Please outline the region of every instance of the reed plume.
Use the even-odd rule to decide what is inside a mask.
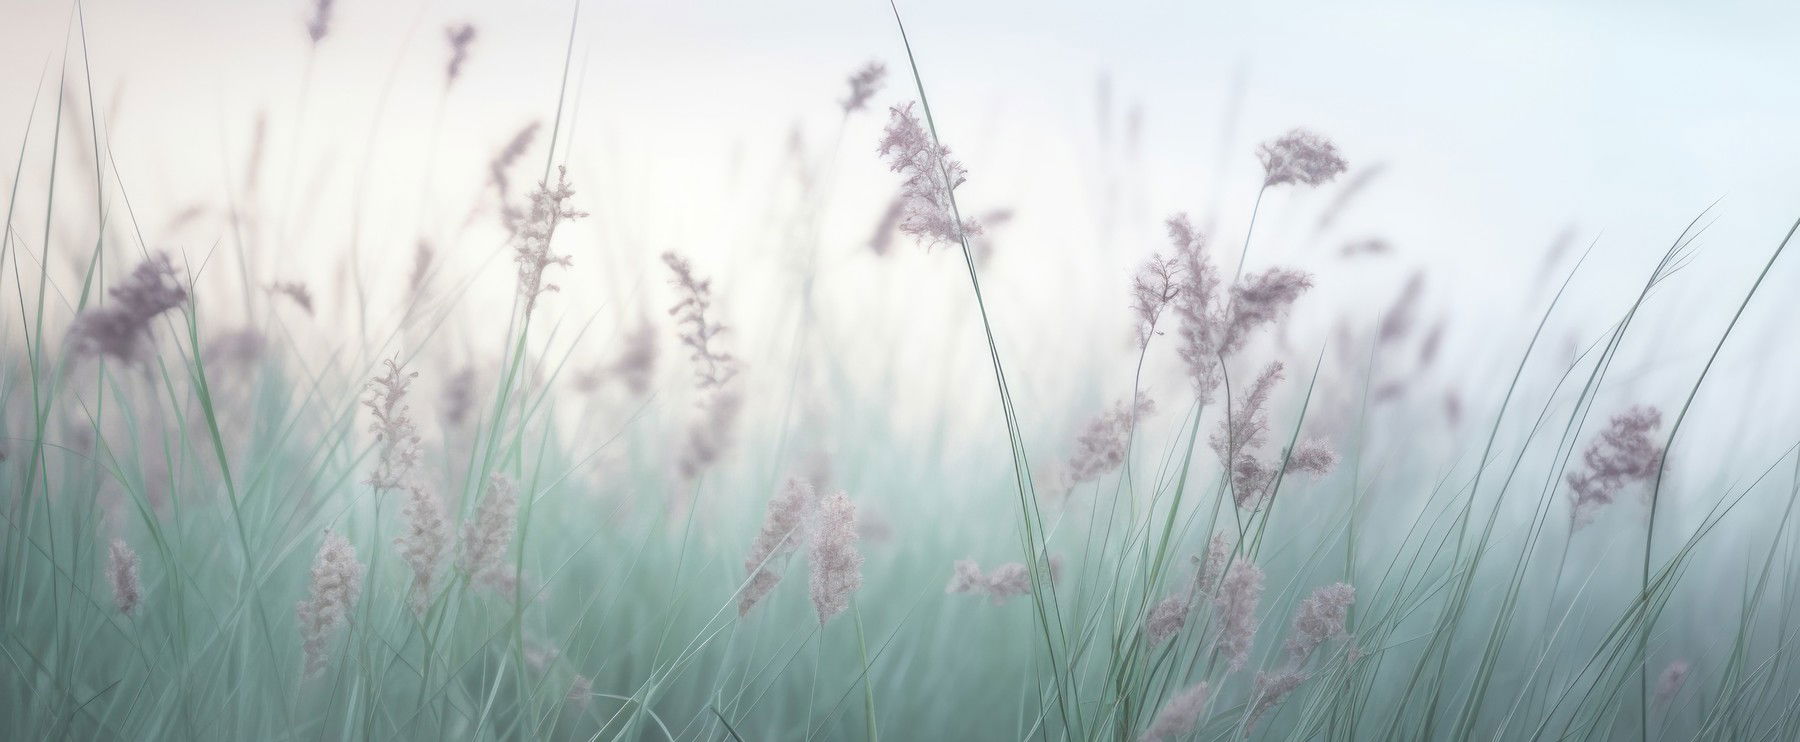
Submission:
[[[824,497],[819,504],[817,528],[814,533],[809,556],[811,570],[810,589],[812,600],[821,624],[846,609],[850,598],[861,586],[863,557],[856,549],[857,536],[855,507],[846,493],[841,491]]]
[[[1202,681],[1179,692],[1169,699],[1158,712],[1150,725],[1140,737],[1141,742],[1157,742],[1164,739],[1181,737],[1190,733],[1204,714],[1210,695],[1208,683]]]
[[[110,545],[105,572],[112,589],[115,606],[120,613],[129,616],[133,615],[140,603],[142,595],[139,577],[139,557],[123,539],[114,539]]]
[[[310,597],[297,605],[296,612],[305,658],[302,678],[307,679],[317,676],[327,664],[330,642],[338,627],[347,621],[361,592],[365,568],[357,559],[354,547],[338,533],[327,530],[311,569]]]
[[[1320,135],[1305,129],[1297,128],[1282,136],[1260,145],[1257,155],[1265,170],[1265,187],[1287,184],[1302,184],[1313,187],[1328,182],[1346,170],[1347,164],[1330,141]]]
[[[574,192],[566,178],[566,168],[559,166],[555,185],[543,180],[531,195],[531,208],[519,231],[515,259],[518,266],[518,290],[525,303],[525,312],[528,317],[534,309],[541,293],[558,291],[558,286],[544,282],[544,270],[553,265],[568,267],[573,261],[568,255],[556,255],[551,250],[551,243],[556,229],[563,222],[582,218],[588,215],[571,207],[568,202]]]
[[[935,142],[913,111],[913,102],[890,107],[890,118],[878,148],[879,154],[888,160],[890,169],[905,176],[902,186],[904,212],[899,225],[900,231],[911,236],[928,250],[947,244],[960,244],[964,237],[974,237],[982,233],[981,225],[971,217],[958,222],[951,193],[966,180],[967,170],[958,162],[949,158],[949,148]]]
[[[1256,613],[1263,590],[1264,572],[1242,554],[1231,565],[1213,602],[1215,614],[1219,622],[1219,633],[1214,646],[1221,657],[1227,660],[1230,671],[1241,670],[1248,661],[1258,628]]]
[[[446,69],[446,88],[452,85],[459,79],[463,67],[467,60],[469,51],[478,31],[472,23],[460,23],[447,26],[445,32],[450,49],[450,55]]]
[[[1113,471],[1123,464],[1128,454],[1127,448],[1132,431],[1138,421],[1154,412],[1154,402],[1140,392],[1134,404],[1128,404],[1122,400],[1114,407],[1093,420],[1079,437],[1068,467],[1069,476],[1072,484],[1091,482],[1108,472]]]
[[[869,100],[882,88],[886,73],[885,64],[871,60],[851,76],[848,81],[851,89],[848,97],[841,102],[845,115],[865,108]]]
[[[738,607],[741,618],[774,589],[781,579],[780,571],[772,564],[775,560],[797,550],[806,540],[808,524],[817,507],[819,499],[811,483],[801,479],[789,479],[781,493],[770,500],[761,530],[752,543],[744,562],[748,579],[741,593]]]
[[[1661,425],[1661,412],[1654,407],[1634,406],[1612,418],[1598,439],[1591,441],[1583,454],[1583,468],[1565,475],[1570,491],[1572,527],[1577,530],[1591,523],[1599,510],[1613,501],[1621,491],[1633,482],[1645,482],[1655,477],[1662,464],[1663,448],[1649,436]]]
[[[494,473],[489,479],[488,485],[473,514],[464,524],[459,547],[459,567],[471,579],[503,592],[507,581],[513,575],[502,575],[505,555],[513,538],[517,525],[518,490],[514,483],[504,475]]]
[[[150,334],[150,323],[159,315],[184,303],[189,293],[176,279],[175,271],[166,254],[158,253],[139,264],[123,281],[108,290],[113,302],[84,309],[75,318],[69,330],[70,341],[77,352],[106,355],[127,363],[143,359],[143,344]]]

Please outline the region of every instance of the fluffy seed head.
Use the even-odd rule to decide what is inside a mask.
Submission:
[[[420,456],[420,438],[410,415],[410,408],[406,401],[407,390],[418,372],[409,372],[394,359],[384,361],[387,372],[370,380],[367,387],[368,395],[362,402],[371,412],[374,420],[369,429],[376,435],[380,450],[376,468],[367,483],[377,490],[396,490],[405,487]]]
[[[1027,595],[1032,592],[1030,571],[1025,564],[1020,562],[1004,563],[985,573],[975,560],[965,559],[954,563],[952,577],[946,589],[946,594],[985,594],[998,606],[1011,597]],[[1057,562],[1052,560],[1052,579],[1055,579]]]
[[[76,351],[91,354],[104,354],[129,364],[142,358],[142,342],[149,334],[151,320],[188,300],[188,291],[177,281],[175,271],[166,254],[159,253],[139,264],[130,275],[109,290],[113,302],[84,309],[75,319],[69,330],[69,337]]]
[[[526,315],[530,314],[541,294],[558,290],[557,285],[545,283],[543,273],[551,265],[567,267],[573,262],[568,255],[556,255],[551,250],[551,243],[555,230],[562,222],[583,218],[588,214],[576,210],[568,203],[574,193],[566,178],[566,168],[559,166],[556,184],[543,181],[531,195],[531,207],[519,230],[515,258],[518,268],[518,290],[525,302]]]
[[[890,108],[890,118],[878,148],[880,155],[887,158],[891,171],[905,175],[902,192],[905,204],[899,230],[913,237],[928,250],[944,244],[959,244],[964,237],[972,238],[982,233],[980,225],[972,218],[957,222],[952,193],[966,178],[966,169],[958,162],[949,158],[950,150],[938,143],[924,128],[909,103]]]
[[[1133,405],[1122,400],[1113,408],[1091,421],[1077,441],[1076,449],[1067,468],[1072,485],[1090,482],[1122,465],[1127,455],[1127,448],[1133,429],[1138,421],[1154,412],[1154,404],[1150,398],[1140,393]]]
[[[1140,737],[1141,742],[1155,742],[1169,738],[1178,738],[1191,732],[1204,713],[1209,697],[1209,685],[1205,682],[1200,682],[1183,690],[1171,697],[1158,712],[1151,724]]]
[[[818,520],[809,555],[811,571],[810,587],[812,599],[821,624],[847,608],[850,597],[861,586],[863,557],[856,549],[857,540],[855,507],[845,492],[838,492],[825,497],[819,504]]]
[[[1670,663],[1660,675],[1654,698],[1655,706],[1666,706],[1682,688],[1691,669],[1689,663],[1684,660],[1675,660]]]
[[[470,22],[448,25],[445,30],[447,40],[450,46],[450,54],[446,71],[446,87],[453,85],[460,76],[463,66],[467,60],[469,49],[476,36],[476,29]]]
[[[1355,588],[1348,584],[1340,582],[1318,588],[1297,608],[1285,648],[1292,666],[1297,667],[1303,665],[1317,647],[1332,638],[1344,636],[1348,610],[1355,598]]]
[[[1347,164],[1330,141],[1311,131],[1297,128],[1278,138],[1260,145],[1257,155],[1265,170],[1265,187],[1294,183],[1315,186],[1328,182],[1346,170]]]
[[[109,556],[105,571],[111,586],[116,608],[123,614],[130,616],[134,613],[141,600],[141,588],[138,574],[139,560],[137,555],[123,539],[115,539],[110,543]]]
[[[495,474],[490,477],[488,486],[473,515],[464,525],[460,544],[459,567],[472,578],[491,583],[493,575],[504,568],[503,560],[512,540],[517,523],[518,490],[512,481],[503,475]]]
[[[1219,635],[1216,641],[1218,653],[1227,660],[1231,671],[1240,670],[1247,663],[1258,627],[1256,613],[1263,590],[1264,573],[1259,567],[1241,557],[1232,564],[1214,601],[1214,609],[1219,622]]]
[[[314,0],[313,12],[307,24],[308,36],[315,47],[328,35],[333,7],[335,0]]]
[[[354,547],[338,533],[327,530],[312,567],[309,598],[297,605],[296,613],[305,656],[303,678],[315,677],[323,670],[327,662],[330,642],[338,626],[346,621],[360,595],[365,568],[357,559]]]
[[[1287,671],[1279,673],[1259,673],[1256,677],[1252,694],[1254,701],[1246,726],[1246,730],[1254,728],[1260,718],[1296,689],[1311,676],[1307,673],[1299,671]]]
[[[1301,443],[1287,459],[1286,473],[1303,473],[1316,477],[1324,477],[1334,469],[1339,459],[1338,455],[1326,442],[1316,439],[1309,439]]]
[[[450,545],[450,525],[443,504],[434,492],[416,483],[407,485],[407,499],[401,510],[408,526],[405,534],[395,540],[401,559],[414,572],[409,595],[414,612],[423,616],[428,606],[436,574]]]
[[[849,78],[850,92],[848,97],[842,101],[843,110],[846,114],[863,109],[870,98],[881,89],[886,73],[885,65],[879,62],[870,61]]]
[[[1573,528],[1578,530],[1591,522],[1599,510],[1612,502],[1623,489],[1633,482],[1646,482],[1654,478],[1662,464],[1663,449],[1650,435],[1660,427],[1661,413],[1654,407],[1634,406],[1612,418],[1607,429],[1583,451],[1583,469],[1568,474],[1566,480],[1570,487]]]
[[[819,499],[811,482],[791,478],[780,493],[770,500],[761,530],[753,541],[744,562],[746,573],[749,577],[739,600],[740,617],[744,616],[779,583],[780,575],[772,562],[794,551],[805,541],[807,525],[816,509]]]

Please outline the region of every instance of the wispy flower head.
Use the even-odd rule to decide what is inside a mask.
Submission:
[[[1220,428],[1211,438],[1211,445],[1232,475],[1233,496],[1240,507],[1253,507],[1259,504],[1273,471],[1256,459],[1256,452],[1264,445],[1269,426],[1268,401],[1275,384],[1281,380],[1283,365],[1274,361],[1261,373],[1250,387],[1243,391],[1238,402],[1220,422]]]
[[[1287,459],[1285,471],[1289,473],[1303,473],[1316,477],[1326,476],[1335,468],[1339,460],[1338,454],[1326,442],[1316,439],[1309,439],[1300,444]]]
[[[1171,697],[1158,712],[1150,725],[1140,737],[1141,742],[1156,742],[1170,738],[1179,738],[1191,733],[1203,715],[1209,698],[1209,685],[1205,682],[1200,682],[1183,690]]]
[[[1655,407],[1634,406],[1612,418],[1598,439],[1591,442],[1583,454],[1583,469],[1567,474],[1566,480],[1570,487],[1573,528],[1579,529],[1592,522],[1599,509],[1612,502],[1625,487],[1634,482],[1646,482],[1655,477],[1662,462],[1663,448],[1650,436],[1661,424],[1661,414]]]
[[[1165,257],[1159,253],[1150,257],[1139,269],[1132,281],[1133,308],[1137,321],[1137,338],[1140,350],[1146,348],[1153,337],[1159,333],[1156,328],[1163,313],[1181,293],[1182,267],[1179,256]]]
[[[361,592],[366,567],[357,559],[354,547],[338,533],[327,530],[312,567],[309,598],[298,604],[296,611],[305,657],[303,678],[315,677],[323,670],[327,662],[330,642],[338,626],[346,621]]]
[[[781,575],[773,561],[797,550],[805,541],[807,525],[816,509],[819,499],[811,482],[791,478],[780,493],[770,501],[763,524],[744,561],[748,581],[740,596],[739,605],[740,617],[745,615],[779,584]]]
[[[981,235],[981,226],[972,218],[957,222],[952,193],[966,178],[966,169],[958,162],[949,158],[949,149],[937,143],[912,111],[913,103],[890,107],[890,119],[878,148],[879,153],[888,160],[890,169],[905,176],[902,189],[905,204],[899,230],[912,236],[928,249],[947,244],[959,244],[963,238]]]
[[[489,182],[495,186],[503,201],[511,195],[508,171],[529,149],[540,127],[540,122],[532,121],[521,128],[489,162]]]
[[[1248,276],[1233,288],[1228,320],[1220,352],[1228,355],[1241,349],[1247,341],[1251,333],[1262,326],[1279,320],[1300,295],[1312,286],[1311,277],[1304,272],[1282,268],[1272,268],[1264,272]]]
[[[314,314],[313,298],[305,283],[297,281],[275,281],[269,285],[268,290],[273,294],[286,297],[310,316]]]
[[[869,248],[878,256],[886,255],[892,248],[894,235],[906,213],[906,197],[903,191],[893,198],[877,222],[876,227],[869,241]]]
[[[1290,670],[1278,673],[1257,673],[1252,694],[1254,700],[1246,725],[1246,730],[1253,729],[1259,720],[1310,677],[1308,673],[1296,670]]]
[[[1296,183],[1311,186],[1317,186],[1330,181],[1346,170],[1347,164],[1332,143],[1320,135],[1304,129],[1297,128],[1278,138],[1260,145],[1257,155],[1265,170],[1265,187]]]
[[[526,315],[530,314],[541,294],[558,290],[557,285],[544,283],[544,270],[551,265],[569,266],[572,262],[570,256],[554,254],[551,250],[551,242],[556,228],[563,222],[586,217],[586,213],[573,209],[568,202],[574,193],[566,178],[566,168],[559,166],[556,183],[542,182],[531,195],[531,209],[519,233],[515,259],[518,266],[519,293],[524,298]]]
[[[626,333],[618,355],[608,369],[625,387],[633,396],[642,396],[649,392],[653,379],[659,350],[656,329],[649,321],[643,321],[634,329]]]
[[[411,381],[417,377],[417,372],[410,372],[390,358],[384,362],[388,372],[368,382],[368,396],[362,401],[375,419],[369,428],[376,436],[380,451],[376,468],[367,483],[377,490],[391,490],[403,488],[420,456],[420,437],[410,415],[410,407],[405,400]]]
[[[1654,702],[1656,706],[1665,706],[1680,692],[1690,671],[1690,664],[1684,660],[1675,660],[1668,665],[1660,675],[1655,691]]]
[[[443,503],[434,492],[415,482],[407,486],[407,499],[401,510],[407,522],[407,532],[395,540],[401,560],[412,570],[413,578],[410,589],[411,605],[416,614],[423,615],[428,606],[436,574],[450,546],[450,526]]]
[[[1264,572],[1257,566],[1241,556],[1231,566],[1213,602],[1216,616],[1219,622],[1219,634],[1215,644],[1219,655],[1227,660],[1230,670],[1234,672],[1243,668],[1248,661],[1258,627],[1256,613],[1263,590]]]
[[[1285,647],[1290,663],[1296,667],[1303,665],[1316,648],[1328,640],[1346,635],[1345,624],[1349,608],[1356,598],[1354,586],[1340,582],[1318,588],[1301,603],[1294,616],[1289,638]]]
[[[128,616],[134,614],[141,600],[141,589],[138,572],[139,560],[137,555],[123,539],[115,539],[110,543],[109,554],[105,572],[112,589],[115,606],[119,612]]]
[[[1127,448],[1133,429],[1138,421],[1154,412],[1154,404],[1150,398],[1140,393],[1135,404],[1128,404],[1122,400],[1112,409],[1093,419],[1077,440],[1076,449],[1069,463],[1068,473],[1072,484],[1091,482],[1122,465],[1128,453]]]
[[[865,107],[869,99],[879,91],[883,85],[886,73],[885,64],[871,60],[849,78],[850,92],[848,97],[842,101],[843,110],[846,114],[861,110]]]
[[[109,290],[113,302],[84,309],[75,319],[69,330],[70,339],[77,351],[111,356],[125,362],[137,361],[141,356],[143,340],[148,336],[151,320],[187,300],[188,292],[176,279],[175,271],[166,254],[156,254],[138,265],[129,276]]]
[[[566,698],[568,702],[579,708],[584,707],[592,699],[593,693],[592,680],[585,675],[577,673],[573,677]]]
[[[964,559],[954,563],[952,578],[946,588],[946,594],[985,594],[997,605],[1004,604],[1009,598],[1032,593],[1031,576],[1028,568],[1023,562],[1013,562],[1002,564],[984,573],[976,560]],[[1053,561],[1053,580],[1055,573]]]
[[[450,48],[450,55],[446,70],[446,86],[454,84],[460,76],[463,66],[467,60],[469,49],[477,33],[474,25],[469,23],[460,23],[447,26],[445,32]]]
[[[855,506],[844,491],[825,496],[819,505],[818,522],[813,537],[809,557],[811,572],[810,586],[811,597],[821,624],[847,608],[850,597],[862,584],[861,570],[863,558],[856,548],[857,535]]]
[[[320,42],[328,35],[333,8],[335,0],[314,0],[312,15],[307,24],[307,31],[312,44],[316,46]]]
[[[511,480],[501,474],[493,474],[490,478],[485,492],[472,516],[464,525],[461,536],[459,559],[459,567],[473,579],[498,586],[494,579],[504,566],[504,558],[512,540],[517,524],[518,490]]]
[[[1196,229],[1184,213],[1167,219],[1167,230],[1175,251],[1174,260],[1178,261],[1181,281],[1173,306],[1179,321],[1178,330],[1180,341],[1179,354],[1186,366],[1200,403],[1208,404],[1222,379],[1219,368],[1226,323],[1225,312],[1218,299],[1220,277],[1208,254],[1205,235]]]
[[[680,341],[690,350],[690,359],[694,364],[696,388],[702,391],[718,389],[731,380],[739,370],[738,360],[718,345],[717,339],[729,329],[709,314],[713,300],[711,280],[696,275],[688,259],[674,252],[665,252],[661,258],[674,275],[670,284],[676,288],[679,299],[667,312],[677,319],[680,329]]]
[[[449,378],[441,395],[441,404],[445,421],[452,426],[462,426],[475,406],[475,397],[476,375],[474,366],[466,366]]]

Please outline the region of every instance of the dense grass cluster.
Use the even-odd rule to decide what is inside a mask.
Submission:
[[[1603,267],[1635,288],[1595,335],[1569,351],[1545,346],[1569,324],[1569,287],[1592,266],[1578,260],[1528,300],[1529,326],[1493,332],[1489,358],[1442,358],[1438,327],[1416,331],[1416,280],[1374,328],[1342,330],[1330,347],[1295,347],[1282,330],[1291,317],[1332,315],[1310,297],[1328,277],[1258,259],[1256,222],[1264,201],[1305,189],[1356,188],[1356,162],[1322,133],[1296,128],[1243,153],[1263,168],[1239,235],[1177,213],[1114,292],[1134,323],[1117,328],[1130,376],[1090,380],[1104,406],[1022,391],[1021,378],[1064,372],[1021,362],[1001,329],[1052,336],[982,292],[999,212],[971,213],[957,201],[973,179],[945,144],[909,42],[899,63],[854,69],[832,115],[887,122],[879,140],[841,145],[830,165],[888,175],[896,192],[866,253],[929,250],[942,279],[965,283],[990,374],[944,384],[978,415],[939,414],[922,432],[891,425],[890,399],[853,392],[835,355],[883,352],[897,372],[926,373],[934,365],[831,330],[814,283],[829,182],[807,181],[808,205],[779,228],[797,241],[792,293],[767,299],[794,340],[779,352],[747,348],[725,293],[735,274],[674,249],[619,256],[659,275],[661,314],[609,304],[610,338],[559,309],[562,294],[593,294],[570,269],[613,244],[576,244],[564,228],[596,217],[610,184],[570,170],[564,101],[499,149],[467,222],[483,221],[497,240],[421,234],[409,276],[364,276],[353,243],[336,286],[309,285],[279,271],[287,202],[249,184],[232,196],[212,250],[160,243],[136,215],[146,199],[110,157],[105,112],[93,105],[79,24],[65,64],[48,75],[11,174],[0,282],[12,281],[0,371],[0,738],[11,739],[1594,739],[1800,739],[1800,544],[1791,517],[1800,492],[1797,443],[1746,466],[1683,434],[1741,320],[1787,299],[1768,280],[1795,230],[1773,235],[1759,271],[1718,297],[1730,318],[1673,390],[1620,379],[1635,342],[1659,332],[1640,319],[1694,257],[1709,211],[1686,226],[1652,264]],[[446,28],[445,95],[480,54],[476,26]],[[329,53],[334,4],[319,0],[301,28],[312,55]],[[950,428],[974,416],[1008,437],[946,450]],[[1432,364],[1458,369],[1467,387],[1406,398]],[[473,284],[513,286],[511,307],[468,307]],[[513,260],[449,276],[442,250]],[[45,214],[19,210],[21,183],[41,183]],[[66,201],[68,179],[92,179],[91,201]],[[369,299],[371,282],[392,284],[394,304]]]

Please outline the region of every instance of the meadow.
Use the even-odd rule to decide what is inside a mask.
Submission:
[[[386,77],[372,122],[340,120],[332,57],[348,0],[294,7],[298,79],[268,81],[281,106],[232,123],[223,142],[172,124],[125,136],[141,120],[179,121],[181,111],[153,106],[116,120],[88,38],[101,4],[69,4],[66,34],[23,98],[0,103],[15,125],[0,266],[0,657],[0,739],[1137,740],[1800,740],[1800,416],[1795,408],[1793,222],[1748,224],[1720,239],[1729,200],[1661,216],[1662,242],[1611,250],[1601,232],[1573,231],[1500,258],[1536,277],[1474,315],[1433,308],[1442,280],[1369,233],[1345,229],[1382,170],[1320,128],[1293,125],[1225,142],[1243,176],[1178,210],[1089,173],[1043,175],[1092,186],[1107,232],[1022,240],[1032,198],[985,185],[970,117],[932,105],[945,80],[903,6],[878,6],[893,42],[832,75],[786,139],[748,136],[745,160],[704,164],[728,185],[694,183],[690,203],[664,203],[632,158],[673,169],[690,156],[611,139],[604,120],[631,115],[584,96],[583,24],[607,23],[607,6],[564,3],[542,110],[506,112],[506,134],[469,147],[462,119],[485,105],[461,89],[498,45],[478,22],[429,20],[395,52],[429,72]],[[123,150],[164,144],[220,154],[210,198],[181,201]],[[1139,118],[1102,105],[1112,152],[1135,152]],[[1090,271],[1060,257],[1103,244],[1128,268]],[[420,126],[380,128],[384,111],[417,103]],[[404,170],[374,154],[401,141],[423,154]]]

